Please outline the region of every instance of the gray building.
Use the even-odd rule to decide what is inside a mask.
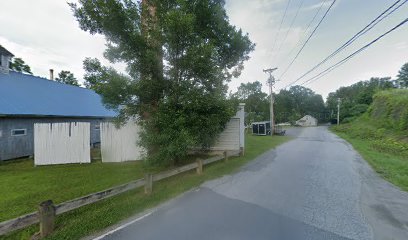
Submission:
[[[28,156],[32,156],[34,152],[34,123],[80,122],[90,122],[91,126],[91,135],[90,144],[94,144],[100,142],[100,132],[99,123],[113,118],[116,114],[115,112],[105,108],[101,101],[101,97],[92,90],[60,83],[50,80],[9,70],[9,63],[13,55],[0,45],[0,152],[0,161]]]

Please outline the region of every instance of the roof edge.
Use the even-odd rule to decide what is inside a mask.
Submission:
[[[112,119],[116,117],[114,116],[74,116],[56,115],[44,115],[26,114],[1,114],[0,112],[0,119],[3,118],[79,118],[98,119],[102,118],[105,119]]]

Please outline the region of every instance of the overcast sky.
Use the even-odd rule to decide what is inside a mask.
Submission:
[[[80,81],[83,77],[82,61],[87,57],[96,57],[100,59],[105,48],[103,36],[93,36],[80,30],[66,2],[58,0],[15,0],[11,1],[1,0],[0,5],[0,43],[17,57],[23,58],[31,67],[34,75],[48,78],[50,67],[57,72],[69,69]],[[322,0],[290,0],[288,10],[280,30],[279,29],[288,0],[226,0],[226,7],[231,23],[249,33],[251,40],[256,43],[256,47],[241,76],[230,83],[230,90],[234,91],[242,83],[260,80],[264,85],[264,90],[267,91],[266,83],[267,75],[261,70],[271,67],[279,67],[274,75],[278,78],[287,67],[305,39],[320,19],[333,0],[326,0],[322,8],[309,31],[305,33],[306,28],[319,8]],[[383,0],[338,0],[307,45],[292,66],[276,85],[275,92],[284,87],[311,68],[359,31],[395,1]],[[408,24],[405,24],[346,63],[319,80],[305,86],[324,96],[340,87],[349,85],[360,80],[365,80],[371,77],[395,77],[401,66],[408,61]],[[316,70],[315,74],[343,58],[404,20],[408,15],[408,4],[405,4],[331,61]],[[300,83],[315,75],[312,74],[298,82]],[[296,19],[294,19],[299,5],[302,4]]]

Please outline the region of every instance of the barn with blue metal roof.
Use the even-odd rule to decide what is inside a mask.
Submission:
[[[101,97],[93,91],[89,89],[73,86],[42,78],[9,70],[9,61],[13,55],[9,52],[0,46],[4,50],[0,52],[0,160],[6,160],[28,156],[32,156],[34,151],[34,140],[33,133],[34,123],[78,122],[91,122],[91,145],[100,142],[99,123],[115,117],[116,113],[108,109],[103,105]]]

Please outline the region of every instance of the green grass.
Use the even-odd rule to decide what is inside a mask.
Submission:
[[[392,90],[382,91],[375,94],[373,98],[373,102],[369,108],[368,113],[371,118],[376,126],[384,128],[391,129],[398,131],[408,131],[408,89],[394,89]]]
[[[332,127],[331,130],[351,144],[373,168],[381,176],[388,181],[399,187],[404,191],[408,191],[408,151],[407,132],[381,128],[376,127],[376,124],[366,117],[364,116],[351,123],[345,124],[338,127]]]
[[[143,177],[143,170],[140,162],[114,163],[107,163],[95,162],[91,164],[73,164],[53,166],[40,166],[34,167],[33,160],[23,159],[0,165],[0,192],[2,193],[0,197],[0,221],[8,220],[23,214],[35,211],[39,203],[46,200],[51,199],[56,203],[60,203],[74,198],[98,191],[136,179]]]
[[[209,165],[204,166],[204,174],[198,175],[192,171],[155,183],[153,194],[149,196],[144,195],[141,189],[134,190],[75,210],[58,216],[55,233],[47,239],[77,239],[99,231],[107,227],[142,211],[155,206],[203,183],[208,180],[220,177],[238,170],[243,165],[262,153],[290,139],[289,137],[280,137],[256,136],[246,135],[246,151],[245,156],[232,158],[226,163],[222,161]],[[143,171],[139,163],[113,164],[107,164],[97,163],[89,165],[75,165],[43,167],[33,170],[30,162],[22,161],[21,168],[28,167],[29,179],[35,172],[40,171],[37,176],[48,180],[36,180],[48,188],[58,192],[53,197],[58,195],[61,201],[67,200],[82,195],[87,191],[101,190],[121,182],[141,177]],[[18,207],[10,203],[11,197],[4,197],[9,199],[7,207],[14,207],[12,213],[1,205],[2,211],[8,212],[8,216],[14,216],[17,212],[32,211],[37,204],[47,198],[35,196],[37,200],[30,200],[32,207],[25,207],[27,203],[20,199],[14,202]],[[38,231],[38,226],[34,225],[26,229],[18,231],[2,237],[0,239],[27,239]],[[23,182],[24,174],[23,169],[18,170],[6,165],[2,165],[0,179],[7,179],[3,173],[7,174],[10,179],[12,175],[19,182]],[[28,195],[23,198],[29,201],[30,194],[21,193],[22,189],[14,182],[9,181],[14,187],[12,192],[2,182],[2,188],[11,193],[13,192],[17,195]],[[26,186],[30,185],[43,193],[48,192],[43,190],[43,185],[26,184]],[[61,179],[72,179],[76,180],[69,180],[68,187],[61,187]],[[58,172],[49,173],[51,169]]]

